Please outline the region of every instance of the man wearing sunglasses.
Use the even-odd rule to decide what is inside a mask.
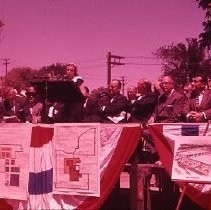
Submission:
[[[40,99],[36,89],[32,86],[27,89],[26,94],[27,99],[26,101],[29,107],[32,118],[32,123],[40,123],[41,121],[41,117],[43,109],[43,104]]]

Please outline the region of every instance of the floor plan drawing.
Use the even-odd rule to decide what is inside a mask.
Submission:
[[[0,129],[1,134],[0,139],[0,179],[1,181],[0,186],[1,190],[0,193],[0,197],[8,197],[6,198],[25,200],[27,199],[29,166],[29,155],[31,136],[31,125],[19,125],[13,126],[8,124],[6,126],[1,124]]]
[[[80,194],[87,195],[99,196],[99,184],[100,180],[99,159],[99,129],[100,129],[98,124],[76,124],[78,126],[65,124],[57,124],[54,129],[54,155],[55,159],[54,174],[54,193],[65,193],[76,195]]]

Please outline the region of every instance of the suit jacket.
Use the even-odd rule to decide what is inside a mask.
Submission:
[[[2,120],[4,116],[10,117],[12,116],[16,116],[19,120],[20,122],[24,122],[28,121],[31,122],[32,120],[32,118],[29,105],[28,104],[26,101],[26,98],[21,96],[16,96],[13,102],[13,104],[7,100],[2,101],[0,104],[0,119]]]
[[[40,123],[41,121],[41,117],[43,110],[43,103],[39,102],[34,102],[36,103],[32,104],[29,103],[30,110],[32,118],[32,123]]]
[[[197,95],[193,95],[189,98],[188,103],[187,102],[183,108],[183,115],[185,116],[191,111],[193,111],[204,112],[206,116],[206,120],[204,117],[202,120],[202,122],[205,122],[211,119],[211,90],[205,90],[203,94],[201,103],[198,106],[196,102]]]
[[[57,103],[47,104],[49,105],[45,107],[45,112],[43,116],[42,117],[42,122],[45,123],[51,124],[54,123],[62,123],[66,122],[63,120],[65,119],[64,114],[64,103],[59,102]]]
[[[125,112],[126,113],[128,109],[128,102],[127,98],[123,95],[119,93],[119,94],[114,95],[111,99],[110,103],[106,106],[105,107],[104,111],[103,109],[104,117],[104,122],[109,122],[108,117],[115,117],[119,115],[120,115],[121,112]],[[120,122],[125,122],[126,120],[126,116],[122,121]]]
[[[98,100],[90,97],[88,99],[87,97],[86,103],[85,101],[86,105],[83,110],[83,122],[87,123],[90,122],[101,122],[101,116],[98,114],[99,110]]]
[[[154,93],[151,93],[146,95],[141,97],[141,98],[136,100],[131,106],[130,111],[131,117],[129,120],[129,122],[147,122],[148,120],[154,112],[156,104],[157,104],[158,96],[158,95]]]
[[[164,94],[160,95],[158,99],[158,103],[156,107],[154,116],[155,118],[155,122],[168,123],[175,122],[179,122],[183,120],[182,117],[182,113],[183,107],[187,100],[187,98],[183,95],[174,90],[173,91],[169,96],[167,96]]]

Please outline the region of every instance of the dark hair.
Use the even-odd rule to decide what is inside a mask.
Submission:
[[[192,79],[196,77],[201,77],[201,82],[205,84],[207,84],[208,80],[207,76],[204,75],[200,73],[195,73],[192,77]]]
[[[112,79],[112,81],[117,81],[118,83],[118,87],[120,90],[122,85],[120,80],[116,79]]]

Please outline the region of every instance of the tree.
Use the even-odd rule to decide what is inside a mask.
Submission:
[[[201,8],[206,11],[205,17],[205,21],[202,24],[204,28],[204,30],[199,36],[199,42],[201,47],[208,50],[208,54],[211,48],[211,0],[197,0],[200,8]]]
[[[51,65],[42,67],[38,72],[37,75],[39,77],[48,77],[46,78],[52,77],[54,79],[59,79],[63,77],[65,73],[66,65],[64,64],[58,63],[54,64],[54,63]]]
[[[5,79],[5,85],[13,86],[14,87],[18,89],[24,89],[29,86],[30,86],[30,82],[32,82],[37,72],[37,70],[34,70],[28,67],[18,67],[20,68],[15,68],[8,72],[7,77]]]
[[[209,6],[211,2],[211,0],[195,0],[199,2],[199,7],[200,7],[204,10],[206,10]]]
[[[91,95],[95,98],[98,98],[100,93],[108,93],[108,89],[102,86],[100,87],[96,88],[98,89],[94,89],[91,91]]]
[[[24,67],[14,68],[9,72],[8,73],[6,78],[2,78],[6,81],[4,81],[4,85],[7,85],[12,86],[18,89],[24,89],[32,84],[30,83],[39,80],[48,79],[49,74],[55,76],[54,79],[59,79],[64,76],[65,73],[66,65],[58,63],[56,64],[57,65],[53,64],[49,66],[45,66],[43,67],[39,70],[32,69],[28,67]]]
[[[211,71],[210,69],[211,65],[210,59],[206,59],[205,56],[204,51],[200,46],[199,42],[194,38],[188,38],[190,39],[186,39],[187,44],[181,43],[176,44],[172,43],[172,44],[167,46],[163,46],[156,50],[153,54],[162,61],[162,65],[163,74],[172,76],[175,80],[177,85],[180,86],[184,85],[190,77],[191,78],[195,73],[200,73],[207,76],[210,75]]]

